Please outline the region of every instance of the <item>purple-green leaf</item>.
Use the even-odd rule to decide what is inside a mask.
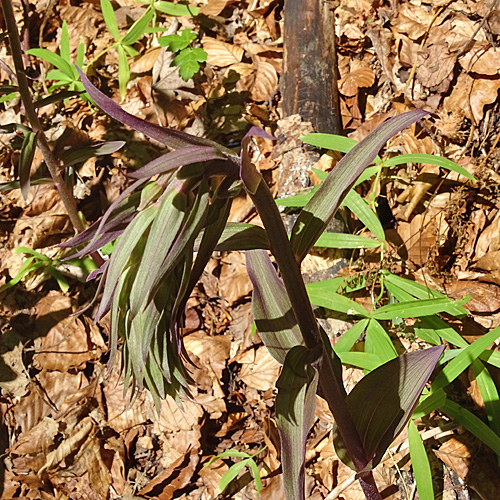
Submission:
[[[227,157],[216,148],[212,146],[203,146],[195,145],[180,148],[165,154],[153,160],[134,172],[127,173],[129,177],[137,179],[149,178],[155,175],[165,173],[185,165],[217,159],[226,159]]]
[[[293,347],[303,344],[303,339],[283,282],[279,278],[266,250],[252,250],[246,252],[246,263],[249,276],[253,286],[252,303],[254,318],[259,334],[270,353],[277,361],[283,364],[288,351]]]
[[[61,155],[61,160],[66,168],[77,163],[84,162],[90,158],[97,156],[109,155],[119,150],[125,145],[125,141],[110,141],[102,143],[76,148],[70,148],[64,151]]]
[[[441,345],[427,349],[406,353],[382,365],[364,377],[347,396],[347,404],[356,428],[360,436],[368,461],[367,468],[373,468],[379,463],[390,444],[406,425],[417,404],[422,391],[443,351],[445,346]]]
[[[24,139],[21,148],[21,152],[19,160],[19,174],[21,193],[25,201],[27,201],[30,188],[30,173],[31,167],[35,153],[38,135],[38,132],[26,131]]]
[[[314,421],[318,372],[317,366],[321,358],[321,349],[315,352],[303,346],[296,346],[287,353],[281,374],[277,382],[278,394],[276,398],[276,422],[280,434],[281,446],[281,457],[283,469],[285,493],[288,500],[305,500],[304,488],[305,480],[305,451],[307,436]]]
[[[416,109],[397,116],[385,122],[349,151],[336,166],[301,212],[294,225],[291,239],[293,250],[299,262],[304,258],[326,227],[338,208],[341,202],[365,168],[374,160],[379,151],[392,136],[429,114],[427,111]]]
[[[107,114],[116,120],[173,149],[196,145],[203,146],[211,146],[218,149],[229,157],[236,157],[235,153],[211,140],[195,136],[179,131],[160,126],[137,117],[127,112],[93,85],[82,70],[77,66],[82,82],[87,92],[96,105],[100,108]]]
[[[262,227],[247,223],[228,222],[225,227],[217,242],[215,249],[222,252],[261,249],[269,249],[269,241],[266,232]],[[195,242],[195,249],[201,241],[201,237],[204,233]]]

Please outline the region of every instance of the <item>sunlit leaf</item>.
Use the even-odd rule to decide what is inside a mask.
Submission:
[[[481,337],[460,352],[460,354],[450,361],[436,377],[432,384],[432,390],[436,390],[444,387],[450,383],[469,367],[473,361],[495,341],[500,337],[500,327],[497,327]]]
[[[389,159],[384,160],[384,166],[390,166],[399,165],[407,163],[422,163],[435,165],[460,174],[471,180],[476,180],[467,170],[456,163],[446,158],[427,154],[413,153],[411,154],[400,155]]]
[[[118,25],[116,19],[112,5],[110,0],[100,0],[101,9],[104,19],[106,25],[110,33],[117,42],[120,38]]]
[[[154,14],[154,9],[147,9],[141,17],[135,21],[126,34],[120,40],[121,44],[127,45],[131,45],[137,42],[144,34],[147,26],[151,20]]]
[[[350,412],[363,444],[367,457],[371,462],[371,466],[376,466],[382,458],[388,447],[395,438],[402,430],[407,423],[417,403],[422,390],[444,349],[444,346],[437,346],[428,349],[406,353],[380,366],[366,375],[354,388],[347,397],[347,402]]]
[[[122,109],[119,105],[100,91],[93,85],[80,68],[77,68],[79,72],[82,82],[91,99],[107,114],[121,123],[126,125],[167,146],[175,149],[182,147],[196,145],[211,146],[215,147],[232,159],[239,160],[236,154],[230,150],[208,139],[198,137],[179,131],[160,126],[142,119],[138,118]]]
[[[381,246],[381,242],[373,239],[361,236],[343,233],[335,233],[325,232],[319,237],[314,246],[318,247],[346,249],[369,248],[376,248]]]
[[[410,455],[412,463],[412,467],[416,482],[418,494],[420,500],[435,500],[432,482],[432,475],[429,460],[421,437],[413,421],[410,419],[408,426],[408,435]]]
[[[379,127],[349,151],[336,166],[300,214],[293,228],[291,242],[298,261],[302,260],[316,241],[334,215],[342,199],[351,188],[357,178],[362,172],[375,158],[379,151],[392,136],[426,116],[428,112],[421,110],[413,110],[390,119]]]

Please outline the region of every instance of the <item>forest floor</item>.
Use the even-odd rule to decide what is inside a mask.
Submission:
[[[142,392],[131,403],[124,395],[118,365],[108,374],[107,320],[93,324],[92,307],[81,315],[71,315],[90,303],[96,290],[95,283],[67,276],[69,289],[63,291],[49,273],[34,273],[0,294],[0,374],[2,426],[0,440],[4,466],[0,476],[1,498],[81,499],[130,498],[187,499],[256,498],[256,482],[247,468],[221,493],[217,484],[237,458],[211,459],[228,449],[255,454],[263,485],[259,500],[284,499],[279,457],[279,439],[272,413],[280,365],[268,354],[257,333],[252,334],[251,288],[242,253],[215,254],[187,306],[184,345],[195,366],[193,397],[181,407],[166,398],[158,416],[150,396]],[[340,0],[332,3],[336,20],[343,125],[349,137],[360,140],[388,117],[418,107],[434,112],[421,128],[413,126],[390,141],[384,154],[433,153],[453,160],[475,177],[475,181],[429,164],[405,164],[384,169],[378,181],[362,183],[359,194],[376,197],[379,217],[385,229],[386,251],[358,250],[348,254],[341,277],[368,276],[383,268],[426,285],[456,300],[468,295],[468,317],[449,321],[468,343],[500,324],[500,99],[500,7],[497,0],[382,1]],[[190,0],[202,15],[173,18],[158,12],[158,26],[170,27],[170,35],[191,28],[198,37],[193,43],[207,52],[207,60],[191,80],[184,81],[172,65],[173,53],[159,46],[154,34],[143,35],[134,46],[139,54],[129,58],[131,77],[121,105],[134,115],[236,147],[251,124],[275,134],[281,115],[279,84],[283,53],[282,0]],[[39,109],[50,142],[58,155],[73,147],[104,141],[127,141],[124,149],[74,165],[78,206],[89,222],[95,221],[130,182],[125,173],[156,157],[162,149],[115,122],[77,96]],[[438,411],[419,422],[432,468],[436,499],[500,498],[500,473],[495,454],[481,441]],[[29,254],[13,250],[23,246],[55,259],[61,252],[56,245],[73,235],[68,218],[52,184],[33,185],[26,202],[19,189],[0,192],[0,286],[16,276]],[[86,63],[115,43],[97,0],[26,1],[26,11],[15,5],[20,27],[30,22],[22,43],[60,53],[63,20],[68,25],[71,59],[75,61],[78,43],[84,42]],[[325,402],[318,397],[315,422],[307,444],[307,499],[364,499],[351,470],[336,457],[331,436],[332,417]],[[385,500],[417,498],[405,432],[401,435],[374,473]],[[87,70],[94,84],[120,103],[118,51],[110,49]],[[3,134],[0,146],[0,183],[16,180],[22,136],[16,131]],[[486,422],[484,401],[471,371],[462,374],[452,386],[457,401]],[[117,0],[112,4],[121,36],[147,7],[136,0]],[[275,185],[279,162],[270,141],[257,140],[258,164],[271,188]],[[33,91],[40,97],[47,96],[49,63],[29,57]],[[426,345],[412,335],[414,319],[396,327],[387,322],[391,335],[407,347]],[[1,104],[0,126],[23,122],[23,109],[17,98]],[[229,220],[259,223],[248,199],[238,197]],[[0,83],[10,83],[12,60],[5,38],[0,44]],[[370,310],[378,292],[368,289],[356,293],[355,300]],[[307,265],[328,268],[329,252],[317,252]],[[361,370],[351,367],[345,370],[348,385],[359,379]],[[351,319],[338,313],[336,339]],[[35,154],[31,171],[34,176],[44,165],[39,152]],[[493,381],[500,387],[500,369],[488,366]],[[317,168],[332,164],[323,157]]]

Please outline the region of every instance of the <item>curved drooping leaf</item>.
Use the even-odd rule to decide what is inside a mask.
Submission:
[[[119,150],[126,144],[125,141],[108,141],[102,143],[89,145],[82,147],[72,147],[64,151],[60,156],[61,160],[65,167],[71,166],[77,163],[84,162],[90,158],[97,156],[109,155]]]
[[[261,249],[269,249],[269,243],[266,232],[262,227],[247,223],[228,222],[219,238],[215,250],[223,252],[248,250]],[[196,239],[195,248],[200,244],[203,233]]]
[[[408,428],[408,435],[410,455],[412,462],[412,467],[420,500],[435,500],[432,482],[432,477],[430,465],[426,450],[421,437],[413,421],[410,420]]]
[[[211,146],[226,154],[226,157],[239,160],[238,156],[232,151],[211,140],[195,136],[179,131],[160,126],[137,117],[127,112],[93,85],[81,69],[77,67],[80,76],[85,89],[93,101],[107,114],[116,120],[167,146],[175,149],[194,145],[207,146]]]
[[[165,154],[153,160],[137,170],[133,172],[129,172],[128,176],[132,178],[139,179],[149,178],[155,175],[162,174],[185,165],[217,159],[226,159],[226,156],[213,146],[203,146],[195,145],[180,148]]]
[[[318,190],[299,215],[293,227],[291,240],[294,252],[298,261],[302,260],[309,251],[334,215],[340,203],[361,173],[375,158],[379,151],[390,138],[400,131],[426,116],[429,112],[422,110],[413,110],[392,118],[383,124],[370,134],[362,141],[353,147],[342,159],[321,185]]]
[[[318,384],[318,372],[317,365],[320,361],[321,350],[316,353],[303,346],[295,346],[287,353],[281,374],[277,382],[278,394],[276,398],[276,422],[280,434],[281,446],[281,457],[283,469],[285,492],[288,500],[304,500],[305,466],[305,449],[307,436],[314,421],[316,391]]]
[[[31,167],[35,153],[38,135],[38,132],[30,132],[25,132],[25,136],[21,148],[21,152],[19,160],[19,181],[22,195],[25,201],[27,201],[30,188],[30,173]]]
[[[421,393],[444,349],[445,345],[440,345],[428,349],[406,353],[378,367],[363,378],[347,396],[347,404],[356,428],[361,438],[368,462],[366,468],[373,468],[379,463],[390,444],[406,425],[417,403]],[[345,448],[337,434],[335,441],[335,447],[338,455],[348,466],[353,467],[346,453]]]
[[[245,253],[248,273],[253,286],[252,305],[255,322],[261,338],[272,356],[279,362],[283,364],[289,350],[296,346],[303,344],[303,338],[283,283],[279,277],[266,251],[262,250],[252,250]]]

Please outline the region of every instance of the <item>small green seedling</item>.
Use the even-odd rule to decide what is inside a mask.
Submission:
[[[101,8],[105,23],[109,31],[115,40],[115,42],[95,57],[87,66],[91,65],[109,50],[113,49],[117,50],[119,59],[118,77],[121,99],[123,100],[126,93],[126,89],[130,76],[130,67],[128,61],[127,56],[134,57],[138,55],[138,51],[133,46],[144,34],[155,13],[152,9],[148,8],[140,18],[135,21],[125,35],[120,36],[118,25],[111,2],[110,0],[101,0]]]
[[[231,465],[228,470],[220,480],[218,484],[219,489],[222,493],[232,481],[237,478],[237,477],[242,470],[248,467],[251,471],[255,481],[255,487],[258,494],[262,489],[262,483],[259,470],[254,458],[268,447],[266,446],[250,456],[247,452],[241,452],[234,450],[228,450],[221,453],[211,459],[205,466],[206,467],[210,465],[218,459],[227,458],[241,458],[244,459]]]
[[[60,259],[53,259],[41,253],[26,247],[18,247],[13,252],[17,254],[26,254],[30,255],[22,265],[15,277],[1,287],[0,292],[6,291],[24,279],[24,281],[37,275],[44,281],[50,278],[54,278],[57,282],[61,291],[66,292],[69,290],[69,284],[66,278],[67,273],[64,269],[72,266],[80,269],[82,278],[86,277],[92,270],[97,269],[91,258],[77,259],[72,259],[63,263]]]
[[[161,47],[168,47],[170,51],[177,53],[173,61],[173,66],[179,66],[179,74],[184,81],[187,81],[195,75],[200,69],[200,63],[206,61],[207,57],[207,53],[201,48],[193,48],[190,43],[198,37],[191,29],[183,29],[180,34],[175,34],[163,36],[158,39]]]
[[[49,93],[55,90],[66,86],[72,91],[85,92],[83,85],[79,79],[79,76],[75,66],[72,62],[70,56],[70,48],[68,27],[66,21],[63,21],[61,37],[60,55],[43,48],[36,48],[28,50],[28,54],[38,57],[50,63],[56,68],[48,72],[47,79],[57,81],[49,89]],[[76,64],[81,67],[83,64],[85,52],[85,45],[80,43],[77,50]]]

